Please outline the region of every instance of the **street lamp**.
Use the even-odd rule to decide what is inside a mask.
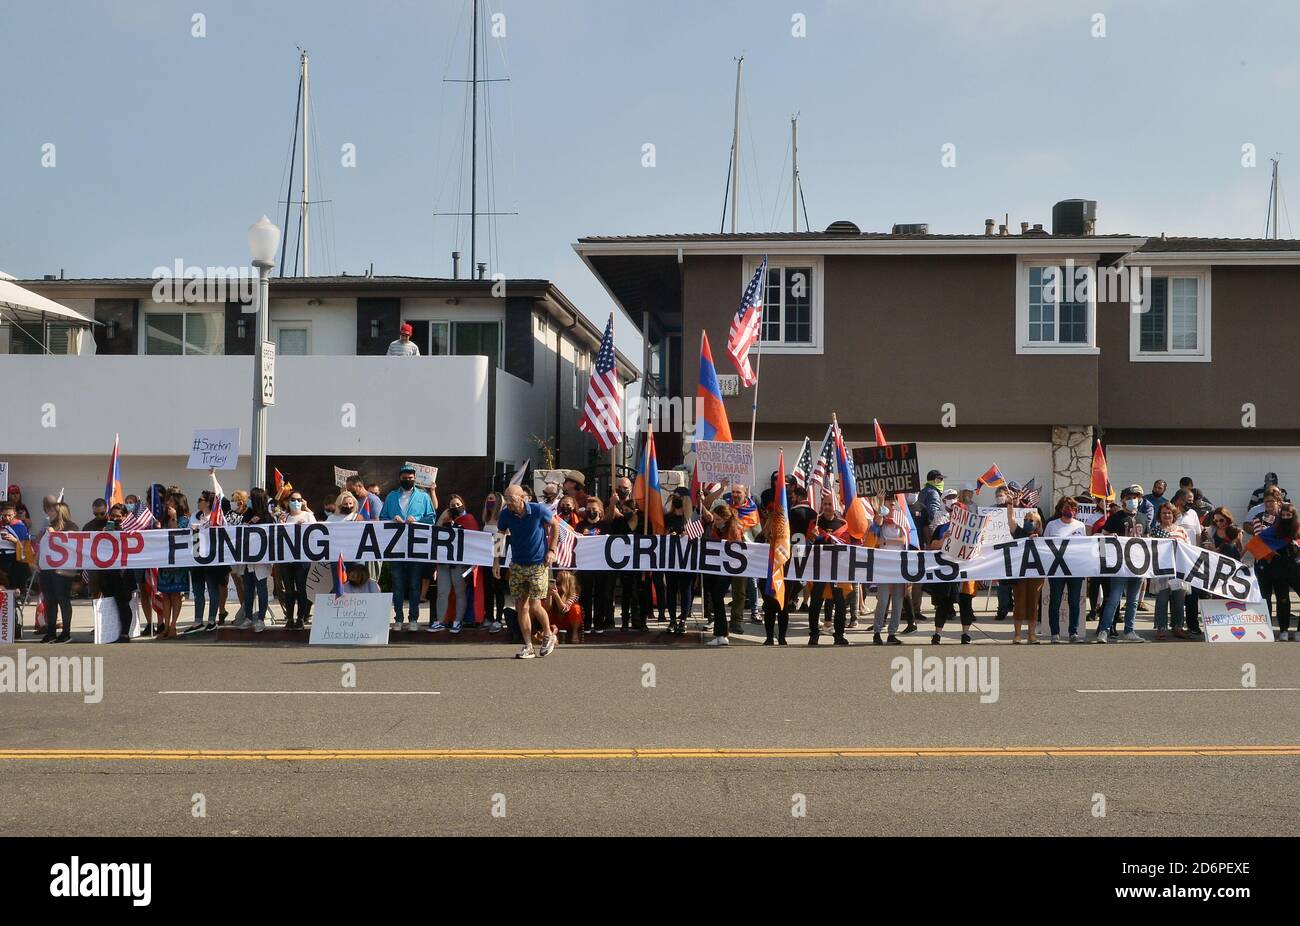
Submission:
[[[253,354],[253,426],[251,443],[252,455],[252,486],[267,488],[266,460],[266,406],[264,402],[261,377],[261,359],[264,342],[268,341],[269,321],[269,274],[275,263],[275,257],[280,239],[280,229],[265,216],[248,229],[247,240],[253,265],[259,271],[259,285],[256,309],[257,336]]]

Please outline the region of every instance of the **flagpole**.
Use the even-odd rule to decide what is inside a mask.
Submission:
[[[762,308],[760,308],[760,317],[757,361],[755,369],[755,382],[752,406],[751,425],[751,476],[750,485],[752,490],[756,479],[756,459],[754,458],[755,448],[756,422],[758,403],[758,392],[760,383],[763,334]]]

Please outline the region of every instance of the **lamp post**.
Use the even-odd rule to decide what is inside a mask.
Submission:
[[[252,486],[267,488],[266,460],[266,405],[263,400],[261,373],[262,344],[268,339],[269,325],[269,274],[275,263],[275,256],[280,240],[280,229],[265,216],[249,228],[247,238],[252,264],[260,272],[256,316],[256,341],[253,353],[253,426],[251,443],[252,459]]]

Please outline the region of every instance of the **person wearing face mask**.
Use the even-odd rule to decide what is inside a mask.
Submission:
[[[833,645],[850,645],[845,635],[847,611],[847,585],[816,582],[812,584],[809,614],[809,646],[818,645],[822,630],[833,629]],[[808,537],[814,545],[847,542],[847,523],[835,513],[835,505],[832,493],[828,491],[822,494],[820,516],[808,527]],[[824,606],[827,613],[826,622],[818,622]],[[816,556],[819,552],[814,550],[812,555]]]
[[[1007,580],[999,579],[996,588],[998,605],[995,620],[1004,621],[1012,611],[1014,599],[1016,580]],[[1013,496],[1009,485],[996,488],[995,496],[996,507],[1007,509],[1013,509]],[[1012,523],[1012,532],[1020,525]],[[1017,634],[1013,642],[1018,642],[1019,635]]]
[[[29,577],[28,566],[23,562],[19,562],[20,547],[25,548],[30,542],[31,536],[27,526],[18,516],[16,504],[6,501],[0,511],[0,570],[5,588],[16,592],[25,587]],[[16,639],[21,639],[21,627],[17,626],[18,634]]]
[[[188,570],[184,568],[159,568],[158,573],[158,591],[164,602],[164,609],[159,615],[158,639],[178,636],[176,626],[182,607],[182,596],[189,588]],[[158,525],[161,529],[181,530],[189,528],[189,508],[187,498],[179,492],[168,496],[164,504],[163,515]]]
[[[1016,581],[1014,585],[1014,609],[1013,613],[1014,627],[1012,643],[1019,643],[1023,626],[1028,644],[1038,644],[1037,628],[1041,618],[1041,594],[1044,580],[1040,577],[1026,577]],[[1013,506],[1007,508],[1008,526],[1013,539],[1032,539],[1042,535],[1043,528],[1038,511],[1032,508],[1025,514],[1023,524],[1016,521]]]
[[[1099,626],[1093,641],[1097,643],[1108,643],[1118,612],[1121,596],[1125,602],[1124,633],[1123,639],[1128,642],[1146,642],[1136,632],[1134,627],[1138,595],[1143,581],[1141,577],[1124,577],[1114,576],[1108,580],[1106,599]],[[1138,509],[1142,493],[1139,486],[1129,486],[1121,492],[1121,509],[1108,516],[1103,529],[1106,534],[1128,538],[1149,536],[1151,525]]]
[[[305,623],[310,617],[310,602],[307,591],[307,578],[311,566],[310,562],[279,563],[276,567],[277,573],[282,575],[284,587],[284,605],[287,629],[305,629]],[[287,511],[283,524],[314,524],[317,519],[307,504],[301,492],[293,490],[287,500]]]
[[[683,635],[692,610],[695,573],[673,572],[664,576],[669,622],[668,633]],[[693,518],[689,490],[684,487],[675,491],[670,497],[668,509],[665,515],[665,531],[669,536],[683,537],[687,525]],[[786,595],[793,595],[793,582],[787,589]]]
[[[1278,509],[1277,516],[1271,524],[1257,533],[1255,538],[1269,548],[1270,554],[1264,557],[1260,588],[1268,602],[1270,594],[1276,597],[1275,617],[1279,628],[1278,642],[1300,640],[1300,630],[1293,634],[1290,630],[1291,605],[1290,592],[1300,593],[1300,527],[1295,506],[1285,502]]]
[[[957,598],[961,622],[963,626],[963,643],[968,642],[965,630],[975,623],[974,601],[978,590],[977,582],[973,580],[967,580],[959,583]],[[959,503],[969,508],[977,506],[976,496],[978,489],[974,483],[964,483],[958,492],[954,504]],[[945,492],[945,517],[951,512],[953,506],[947,503],[947,498]]]
[[[433,524],[435,519],[435,507],[437,503],[436,486],[432,487],[433,497],[416,487],[415,467],[404,464],[399,471],[398,488],[388,494],[384,501],[380,516],[381,520],[412,524],[422,523]],[[396,629],[403,629],[403,603],[409,608],[409,617],[405,626],[406,632],[418,629],[422,579],[428,571],[423,564],[396,560],[388,563],[392,581]]]
[[[1080,643],[1079,622],[1081,607],[1081,595],[1083,579],[1079,577],[1055,577],[1049,577],[1049,601],[1048,616],[1052,643],[1060,643],[1060,611],[1063,598],[1068,601],[1068,638],[1070,643]],[[1057,503],[1055,517],[1044,526],[1043,533],[1044,538],[1059,539],[1087,536],[1087,527],[1076,517],[1078,502],[1073,498],[1065,495]]]
[[[958,604],[962,602],[961,617],[962,632],[960,640],[962,644],[971,644],[970,629],[974,621],[973,609],[969,609],[969,603],[959,601],[963,583],[957,582],[942,583],[928,583],[926,587],[935,606],[935,631],[931,639],[931,645],[940,645],[942,641],[941,632],[957,611]],[[927,548],[933,551],[941,550],[944,539],[950,527],[950,514],[959,497],[958,491],[948,489],[941,497],[943,512],[940,522],[933,526]]]
[[[580,590],[580,600],[584,617],[584,632],[600,635],[614,628],[613,600],[615,573],[604,571],[581,571],[577,573]],[[583,536],[602,536],[609,533],[609,523],[605,518],[604,504],[595,495],[587,497],[583,510],[583,517],[576,529],[577,533]]]
[[[636,534],[640,521],[640,513],[632,493],[632,481],[626,477],[619,477],[615,482],[615,490],[606,508],[607,533],[614,535]],[[614,581],[619,592],[622,626],[622,630],[627,631],[632,626],[640,627],[644,616],[638,613],[639,603],[637,573],[630,571],[622,571],[615,574]]]
[[[268,581],[272,575],[273,566],[264,564],[244,564],[234,568],[237,586],[243,585],[243,612],[233,626],[237,629],[251,628],[257,633],[264,632],[266,615],[268,608]],[[268,526],[275,522],[269,510],[267,492],[259,487],[255,487],[248,493],[236,492],[233,497],[243,525],[249,527]]]
[[[1173,503],[1180,513],[1176,523],[1187,533],[1187,542],[1195,546],[1199,546],[1203,538],[1202,516],[1195,506],[1195,495],[1191,487],[1182,488],[1174,495]],[[1195,636],[1201,633],[1199,622],[1199,606],[1200,592],[1195,588],[1189,588],[1185,600],[1185,622],[1188,632]],[[1190,484],[1189,476],[1183,479]]]
[[[901,641],[896,637],[903,608],[903,599],[907,593],[906,584],[877,582],[877,602],[873,622],[873,645],[901,645]],[[899,523],[901,517],[888,503],[877,506],[871,531],[877,540],[877,545],[881,550],[900,551],[908,549],[903,530]],[[888,636],[884,642],[881,638],[881,631],[884,627],[888,615]]]
[[[918,505],[921,513],[916,519],[918,529],[921,533],[923,542],[928,545],[933,538],[933,532],[939,525],[947,522],[947,515],[943,500],[944,494],[944,476],[939,469],[931,469],[927,474],[927,482],[918,495]]]
[[[447,630],[446,618],[450,616],[452,620],[450,631],[455,634],[461,632],[468,602],[468,587],[466,579],[466,567],[460,564],[437,564],[437,594],[435,619],[428,628],[431,633]],[[441,527],[455,527],[469,531],[479,531],[479,523],[473,515],[467,512],[463,497],[453,493],[449,498],[449,505],[436,522]],[[449,597],[454,592],[454,606],[449,609]]]

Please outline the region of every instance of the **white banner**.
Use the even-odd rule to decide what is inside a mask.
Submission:
[[[492,536],[485,532],[430,525],[389,522],[352,521],[293,524],[231,526],[193,531],[188,529],[133,532],[47,532],[39,550],[40,568],[90,570],[137,568],[182,568],[207,565],[266,564],[289,562],[335,562],[341,555],[345,561],[414,561],[424,563],[465,563],[471,565],[491,565]]]
[[[389,618],[393,600],[391,594],[347,594],[336,597],[330,593],[315,596],[309,644],[320,645],[359,645],[363,646],[386,645],[389,641]]]
[[[1232,558],[1178,541],[1148,538],[1107,536],[1027,539],[986,546],[980,556],[968,562],[956,562],[936,551],[899,551],[840,544],[807,544],[794,548],[786,580],[857,584],[886,583],[939,583],[971,580],[1083,577],[1177,577],[1213,595],[1249,602],[1262,601],[1252,568]],[[750,578],[766,578],[768,546],[735,541],[691,540],[683,536],[609,535],[576,539],[576,570],[692,572]]]

